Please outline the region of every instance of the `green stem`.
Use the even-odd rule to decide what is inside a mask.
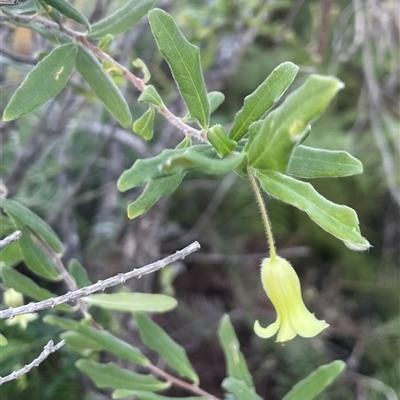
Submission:
[[[259,187],[253,174],[249,171],[249,177],[253,190],[255,194],[258,205],[259,205],[260,211],[265,229],[266,234],[270,250],[270,256],[272,262],[276,259],[276,252],[275,245],[270,222],[268,216],[267,210],[260,191]]]

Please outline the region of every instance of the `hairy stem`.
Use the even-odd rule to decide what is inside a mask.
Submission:
[[[268,216],[267,210],[263,199],[258,185],[254,176],[250,171],[249,174],[249,179],[259,207],[263,222],[268,242],[270,250],[270,257],[273,262],[276,258],[276,250],[270,222]]]
[[[147,87],[143,80],[135,75],[126,68],[111,57],[111,56],[104,52],[94,45],[80,32],[75,31],[63,25],[61,27],[59,24],[44,18],[20,15],[13,16],[11,17],[7,15],[0,15],[0,21],[12,22],[29,23],[34,22],[44,26],[49,29],[58,31],[77,41],[96,56],[99,60],[104,61],[106,60],[112,63],[116,68],[120,69],[125,77],[142,93]],[[157,109],[167,120],[188,136],[194,137],[203,142],[208,143],[208,142],[205,132],[194,128],[184,123],[180,118],[176,116],[166,107],[157,107]]]
[[[207,392],[202,389],[195,384],[191,384],[182,380],[171,375],[159,368],[152,364],[147,366],[154,375],[161,377],[165,379],[172,384],[180,387],[192,393],[203,397],[208,399],[215,400],[219,400],[218,398]]]

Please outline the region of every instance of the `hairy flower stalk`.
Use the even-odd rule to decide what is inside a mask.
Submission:
[[[275,308],[277,313],[277,317],[276,321],[264,329],[257,320],[254,325],[254,330],[257,335],[262,338],[268,338],[278,333],[277,338],[277,342],[284,342],[292,339],[298,335],[305,337],[313,337],[329,326],[325,321],[319,320],[306,308],[301,295],[301,288],[299,279],[294,269],[288,261],[278,256],[276,252],[271,227],[266,209],[264,203],[254,176],[250,172],[249,177],[259,205],[265,228],[270,250],[270,257],[263,259],[261,266],[261,280],[265,291]]]

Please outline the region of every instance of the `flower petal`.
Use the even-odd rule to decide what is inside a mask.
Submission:
[[[276,334],[280,326],[280,319],[278,315],[277,321],[273,323],[268,326],[269,327],[264,328],[261,326],[258,320],[255,321],[254,326],[254,332],[260,337],[265,339],[270,337]]]
[[[296,304],[295,308],[290,315],[291,322],[293,326],[295,326],[298,334],[303,337],[314,337],[330,325],[323,320],[318,320],[306,307],[303,302]]]

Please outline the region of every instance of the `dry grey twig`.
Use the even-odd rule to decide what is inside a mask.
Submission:
[[[1,240],[0,241],[0,250],[14,241],[18,240],[21,236],[21,231],[16,231],[14,232],[5,238]]]
[[[29,364],[26,365],[22,368],[20,370],[14,371],[10,374],[4,377],[0,377],[0,385],[7,382],[14,380],[29,372],[29,371],[35,367],[38,367],[40,363],[44,361],[50,354],[55,352],[65,344],[65,340],[60,341],[56,346],[51,339],[44,348],[41,354]]]
[[[94,284],[77,290],[69,292],[61,296],[54,298],[50,298],[40,302],[32,303],[16,308],[10,308],[0,311],[0,319],[12,318],[18,315],[28,314],[45,309],[54,307],[64,303],[75,301],[96,292],[105,290],[107,288],[115,286],[124,283],[128,280],[134,278],[139,278],[147,274],[153,273],[174,262],[183,259],[190,254],[196,251],[200,248],[200,244],[197,242],[193,242],[188,246],[172,255],[166,257],[162,259],[138,269],[135,269],[126,273],[120,273],[103,281],[101,280]]]

